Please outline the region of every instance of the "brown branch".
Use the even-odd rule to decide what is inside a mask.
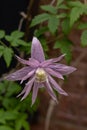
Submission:
[[[56,0],[52,0],[50,4],[51,5],[53,5],[54,4]]]
[[[87,0],[84,0],[84,4],[87,4]]]

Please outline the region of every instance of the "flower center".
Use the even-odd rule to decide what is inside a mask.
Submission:
[[[46,73],[42,68],[38,68],[36,71],[36,76],[35,74],[36,78],[36,81],[39,82],[44,82],[45,81],[47,77]]]

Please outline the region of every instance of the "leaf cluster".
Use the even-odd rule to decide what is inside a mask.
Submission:
[[[14,50],[15,50],[19,51],[17,52],[24,51],[27,53],[28,52],[29,54],[30,50],[30,43],[28,43],[23,40],[24,34],[24,32],[21,32],[17,30],[12,32],[10,35],[6,35],[4,30],[0,30],[0,58],[2,55],[6,63],[7,67],[9,67],[11,63],[12,59],[12,58],[14,55]],[[3,42],[4,41],[6,42]]]
[[[21,101],[14,97],[21,91],[21,88],[19,84],[12,82],[5,81],[1,83],[0,84],[0,108],[1,106],[0,113],[0,130],[22,130],[22,129],[26,130],[30,130],[29,122],[28,120],[30,112],[32,115],[35,110],[36,112],[36,110],[38,106],[38,101],[37,99],[36,104],[33,105],[31,109],[31,93],[28,98],[27,97],[24,101],[20,102]]]
[[[86,32],[87,27],[87,23],[82,21],[81,19],[84,15],[86,18],[87,12],[87,4],[81,2],[77,0],[77,1],[70,0],[72,1],[67,0],[66,2],[63,0],[57,0],[56,4],[54,5],[43,5],[39,7],[43,10],[43,13],[37,15],[32,19],[31,24],[31,28],[37,25],[39,25],[35,31],[35,33],[34,33],[37,37],[42,38],[46,32],[49,32],[54,38],[55,36],[54,45],[54,49],[57,48],[59,48],[60,49],[62,53],[67,53],[66,58],[66,59],[69,64],[72,58],[72,48],[73,44],[71,40],[69,45],[69,41],[70,39],[68,37],[70,33],[73,29],[81,30],[82,32],[82,34],[80,38],[81,40],[81,44],[83,47],[87,46],[87,30]],[[61,33],[60,31],[61,29]]]

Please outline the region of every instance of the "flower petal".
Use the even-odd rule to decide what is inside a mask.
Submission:
[[[67,75],[71,73],[77,69],[74,67],[61,64],[56,64],[58,65],[50,65],[49,67],[53,69],[63,75]]]
[[[27,97],[30,92],[35,79],[35,77],[33,77],[28,83],[23,90],[17,97],[21,96],[23,94],[25,95],[22,97],[21,101]],[[24,93],[25,93],[26,94],[24,94]]]
[[[16,55],[15,55],[18,61],[23,64],[29,65],[29,61],[27,60],[25,60]]]
[[[38,93],[38,91],[40,84],[38,82],[34,82],[33,90],[32,97],[32,106],[34,104]]]
[[[31,67],[22,67],[24,68],[20,69],[17,71],[11,74],[10,74],[4,78],[7,80],[15,81],[20,80],[29,73],[32,69]]]
[[[22,78],[21,83],[23,83],[23,81],[28,79],[29,78],[34,74],[35,70],[35,69],[31,71],[27,74],[27,75]]]
[[[39,62],[32,58],[29,59],[31,60],[25,60],[17,56],[16,57],[20,63],[28,65],[35,68],[36,67],[39,65]]]
[[[59,93],[67,96],[68,95],[57,83],[50,75],[48,77],[49,81],[53,86],[54,89]]]
[[[59,58],[54,58],[46,60],[41,63],[42,67],[46,67],[51,64],[57,62],[58,62],[66,55],[64,54],[58,57]]]
[[[64,79],[62,75],[58,72],[57,72],[50,68],[45,68],[45,71],[49,74],[58,78],[63,79]]]
[[[43,62],[45,59],[43,49],[41,45],[39,40],[35,37],[33,37],[32,43],[31,54],[31,58],[33,58],[39,61],[39,62]]]
[[[48,80],[47,81],[43,83],[49,94],[52,98],[54,100],[57,102],[58,102],[55,94],[54,93]]]

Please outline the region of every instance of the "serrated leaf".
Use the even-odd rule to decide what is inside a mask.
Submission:
[[[16,121],[15,130],[20,130],[22,128],[26,129],[24,130],[29,130],[29,126],[26,120],[27,116],[27,115],[22,113],[22,115],[20,119],[19,117]],[[25,125],[26,123],[26,127]]]
[[[6,34],[5,39],[10,42],[13,40],[13,37],[8,35],[7,36]]]
[[[0,125],[0,130],[15,130],[13,129],[7,125]]]
[[[59,19],[57,18],[55,17],[57,16],[50,16],[48,23],[48,27],[51,33],[55,33],[58,27],[59,23]]]
[[[42,35],[47,31],[48,31],[48,27],[40,27],[40,29],[36,29],[34,33],[35,36],[38,37]]]
[[[57,10],[54,6],[50,5],[44,5],[40,7],[42,8],[40,9],[42,9],[49,12],[49,13],[56,14],[57,12]]]
[[[4,114],[5,121],[6,120],[15,120],[17,118],[18,114],[13,111],[6,111]]]
[[[60,49],[62,53],[66,54],[65,57],[67,62],[70,63],[72,56],[71,49],[71,45],[72,45],[70,41],[66,39],[61,39],[63,40],[56,41],[56,44],[55,42],[54,48],[60,48]]]
[[[80,25],[79,23],[78,29],[87,29],[87,23],[81,23]]]
[[[68,15],[66,13],[62,13],[58,15],[57,14],[57,18],[60,18],[58,19],[63,18],[64,18]]]
[[[58,2],[57,3],[57,7],[61,5],[64,0],[57,0]]]
[[[10,48],[7,47],[4,49],[3,56],[7,66],[8,68],[10,64],[12,59],[13,50]]]
[[[44,51],[48,51],[48,48],[46,39],[41,37],[40,41],[42,45],[42,46],[44,49]]]
[[[10,42],[11,46],[16,47],[20,46],[19,45],[17,41],[18,41],[18,39],[14,39]]]
[[[4,38],[5,34],[5,31],[4,30],[0,30],[0,39]]]
[[[3,118],[4,113],[5,113],[3,109],[0,109],[0,123],[5,124],[6,122],[4,116]]]
[[[17,43],[18,45],[27,46],[27,42],[23,40],[19,39],[18,38]]]
[[[58,6],[58,9],[68,9],[70,8],[66,5],[64,4],[60,4],[62,5]]]
[[[81,44],[83,47],[87,46],[87,30],[86,30],[82,33],[81,38]]]
[[[69,6],[74,7],[82,7],[83,5],[84,4],[79,1],[69,1],[68,4]]]
[[[17,30],[13,32],[12,31],[11,36],[14,37],[15,39],[22,38],[24,36],[24,32],[21,32]]]
[[[12,95],[17,93],[20,92],[21,88],[22,87],[18,86],[20,85],[14,82],[10,82],[10,84],[8,88],[7,89],[6,97],[8,97],[12,96]],[[12,87],[13,86],[15,87]]]
[[[87,23],[81,23],[78,25],[78,29],[87,29]]]
[[[70,26],[72,26],[80,17],[84,12],[84,8],[75,7],[71,10],[70,19]]]
[[[30,27],[32,27],[45,21],[49,19],[49,14],[45,13],[38,15],[34,17],[31,23]]]
[[[69,23],[69,19],[68,18],[66,19],[62,22],[62,29],[65,35],[69,34],[71,27],[70,29]]]

